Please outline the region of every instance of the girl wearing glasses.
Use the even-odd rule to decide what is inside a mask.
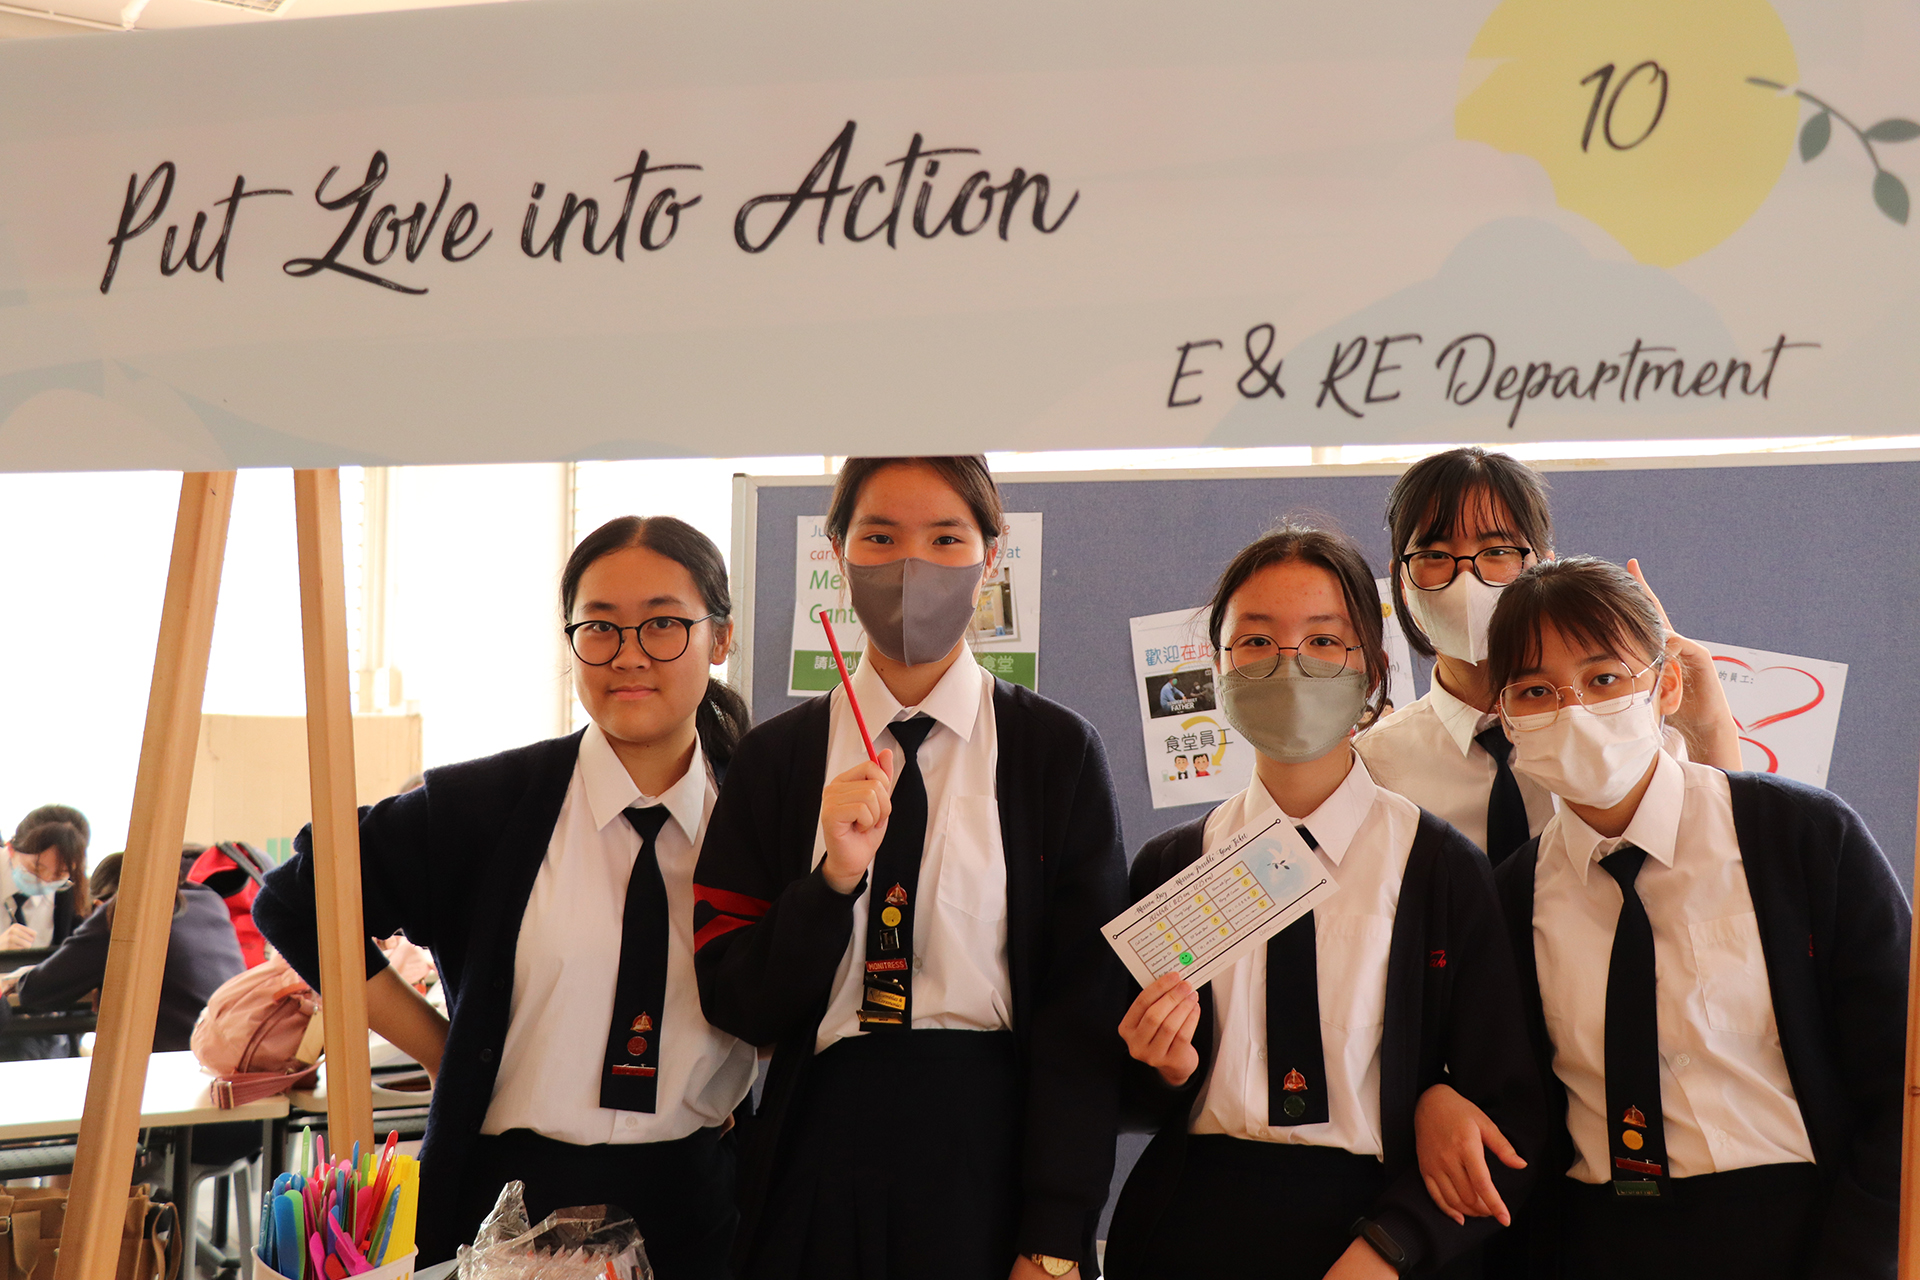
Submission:
[[[1393,598],[1410,647],[1435,661],[1429,692],[1382,722],[1357,744],[1377,780],[1451,823],[1490,856],[1496,865],[1545,824],[1553,809],[1546,790],[1511,769],[1509,744],[1493,703],[1495,689],[1489,676],[1487,626],[1500,595],[1524,568],[1553,557],[1553,528],[1546,487],[1539,474],[1507,455],[1470,446],[1433,455],[1407,469],[1390,494],[1386,515],[1394,551]],[[1696,758],[1728,768],[1740,768],[1737,728],[1705,646],[1669,633],[1673,655],[1685,670],[1685,699],[1675,721]],[[1669,749],[1683,750],[1677,734]]]
[[[1575,556],[1526,571],[1504,593],[1490,623],[1490,661],[1502,715],[1515,741],[1514,767],[1561,799],[1556,816],[1497,872],[1542,1078],[1550,1092],[1554,1137],[1538,1190],[1521,1217],[1537,1273],[1571,1277],[1889,1277],[1896,1267],[1910,909],[1887,861],[1856,813],[1831,793],[1771,775],[1723,772],[1661,751],[1661,720],[1681,705],[1680,677],[1660,615],[1632,576],[1608,562]]]
[[[1457,831],[1376,782],[1348,739],[1378,714],[1386,672],[1380,604],[1372,573],[1356,545],[1340,534],[1290,522],[1242,550],[1214,589],[1209,619],[1223,713],[1256,755],[1253,782],[1208,815],[1149,840],[1132,866],[1132,894],[1141,900],[1200,856],[1256,822],[1289,823],[1328,865],[1339,891],[1197,992],[1175,972],[1158,979],[1136,998],[1119,1029],[1136,1064],[1128,1085],[1131,1118],[1159,1131],[1129,1177],[1112,1221],[1106,1262],[1114,1280],[1182,1275],[1359,1278],[1438,1270],[1495,1232],[1493,1222],[1440,1211],[1416,1166],[1415,1109],[1421,1094],[1444,1078],[1503,1126],[1519,1151],[1494,1138],[1508,1161],[1466,1193],[1493,1205],[1520,1197],[1545,1124],[1539,1083],[1529,1065],[1518,988],[1486,861]]]
[[[506,1181],[521,1180],[533,1221],[563,1206],[611,1203],[633,1215],[660,1280],[725,1276],[735,1220],[732,1141],[721,1141],[754,1076],[754,1051],[703,1018],[693,974],[694,867],[721,774],[748,719],[743,702],[707,671],[724,660],[733,634],[725,569],[716,547],[695,529],[672,517],[621,517],[582,540],[564,568],[560,596],[575,689],[592,722],[581,733],[426,772],[423,786],[362,811],[360,835],[364,922],[375,937],[401,932],[433,952],[448,994],[449,1026],[367,945],[369,1024],[437,1076],[424,1150],[418,1239],[423,1263],[446,1259],[473,1236]],[[270,875],[253,909],[263,933],[310,982],[318,969],[310,830],[296,840],[297,856]]]
[[[992,578],[1004,530],[1000,495],[980,457],[851,458],[840,471],[825,524],[868,644],[851,684],[763,723],[742,741],[695,874],[700,992],[713,1023],[775,1052],[743,1160],[740,1276],[833,1280],[1001,1280],[1094,1273],[1094,1231],[1111,1183],[1121,1059],[1111,1031],[1126,1003],[1123,972],[1098,931],[1125,903],[1125,863],[1111,781],[1098,735],[1084,719],[1036,694],[988,676],[965,646],[982,584]]]

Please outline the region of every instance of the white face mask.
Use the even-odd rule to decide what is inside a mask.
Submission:
[[[1596,714],[1581,703],[1562,708],[1557,719],[1546,728],[1528,731],[1521,726],[1534,717],[1523,717],[1510,734],[1514,747],[1512,769],[1529,777],[1566,801],[1603,810],[1621,802],[1643,777],[1662,745],[1662,719],[1653,706],[1655,689],[1629,694],[1630,706],[1614,714]]]
[[[1408,613],[1440,653],[1460,661],[1478,664],[1488,657],[1488,626],[1503,587],[1493,587],[1484,583],[1470,570],[1463,568],[1448,586],[1438,591],[1422,591],[1412,585],[1402,565],[1402,587]]]
[[[65,890],[71,885],[71,878],[64,878],[54,881],[43,880],[21,862],[14,860],[12,867],[12,876],[15,892],[31,897],[55,894]]]

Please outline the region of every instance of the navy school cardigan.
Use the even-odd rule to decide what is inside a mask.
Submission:
[[[424,786],[362,809],[359,828],[364,921],[371,937],[401,933],[433,953],[446,992],[450,1029],[430,1108],[423,1148],[417,1240],[423,1265],[450,1258],[465,1240],[454,1239],[453,1220],[464,1165],[490,1105],[510,1016],[517,943],[522,918],[571,781],[582,735],[577,733],[426,772]],[[296,839],[296,856],[269,875],[252,909],[257,926],[300,975],[318,988],[318,947],[310,827]],[[375,976],[388,962],[371,940],[367,944],[366,973]]]
[[[1894,1279],[1897,1259],[1911,909],[1888,861],[1854,809],[1829,792],[1771,774],[1729,773],[1732,813],[1760,935],[1782,1049],[1827,1200],[1811,1276],[1821,1280]],[[1520,974],[1538,1072],[1549,1094],[1553,1121],[1548,1176],[1515,1225],[1528,1245],[1510,1264],[1512,1274],[1555,1275],[1559,1183],[1575,1155],[1565,1123],[1566,1097],[1553,1069],[1534,950],[1533,893],[1539,845],[1537,836],[1503,863],[1496,876]]]
[[[1501,1230],[1492,1218],[1471,1218],[1458,1226],[1431,1201],[1416,1160],[1414,1118],[1419,1097],[1433,1084],[1447,1083],[1486,1112],[1529,1165],[1514,1171],[1496,1159],[1487,1160],[1495,1185],[1510,1208],[1524,1201],[1548,1128],[1542,1090],[1529,1061],[1521,998],[1486,856],[1450,825],[1422,809],[1403,878],[1391,934],[1381,1050],[1380,1101],[1384,1163],[1392,1181],[1365,1216],[1381,1224],[1408,1253],[1413,1270],[1423,1274],[1439,1268]],[[1157,1132],[1124,1187],[1110,1230],[1110,1253],[1136,1256],[1180,1182],[1192,1113],[1214,1060],[1214,1007],[1210,985],[1199,990],[1201,1013],[1193,1038],[1201,1063],[1181,1088],[1168,1088],[1154,1069],[1129,1059],[1126,1092],[1129,1126]],[[1164,832],[1144,847],[1132,867],[1132,890],[1136,902],[1197,859],[1204,850],[1205,817]]]
[[[1125,860],[1111,780],[1098,734],[1084,718],[1030,691],[996,680],[993,695],[998,747],[996,789],[1006,867],[1013,1028],[1024,1087],[1025,1131],[1016,1244],[1020,1250],[1080,1259],[1087,1275],[1094,1275],[1093,1235],[1111,1183],[1123,1048],[1117,1029],[1130,995],[1125,972],[1099,932],[1126,905]],[[758,1046],[776,1046],[760,1107],[746,1137],[739,1184],[743,1215],[735,1258],[748,1256],[768,1190],[785,1118],[813,1059],[817,1029],[829,1003],[837,968],[850,942],[855,898],[832,891],[812,862],[828,748],[831,703],[824,695],[764,722],[743,738],[711,819],[696,871],[696,967],[705,1014],[712,1024]]]

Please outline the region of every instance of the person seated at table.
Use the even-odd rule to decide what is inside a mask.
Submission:
[[[90,830],[84,815],[67,805],[46,805],[33,810],[21,821],[0,860],[0,952],[47,948],[59,945],[91,908],[87,887],[86,854]]]
[[[182,879],[176,891],[152,1050],[158,1052],[189,1050],[193,1026],[215,989],[246,967],[226,906],[218,894],[207,886]],[[44,961],[0,979],[0,990],[12,990],[23,1013],[45,1012],[71,1008],[91,998],[96,1005],[105,976],[116,901],[109,896]],[[122,854],[115,852],[102,860],[99,877],[116,885]]]

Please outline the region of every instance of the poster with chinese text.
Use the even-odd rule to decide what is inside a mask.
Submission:
[[[1204,610],[1185,609],[1130,619],[1130,632],[1149,782],[1154,808],[1223,801],[1245,787],[1251,778],[1253,751],[1232,732],[1217,702],[1212,648],[1206,636]]]
[[[1758,650],[1706,641],[1741,735],[1742,765],[1751,771],[1774,773],[1816,786],[1826,786],[1847,674],[1847,664]]]

